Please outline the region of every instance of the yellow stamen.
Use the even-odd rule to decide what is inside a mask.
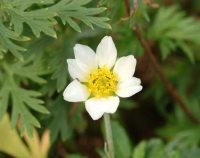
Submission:
[[[105,66],[102,67],[95,70],[89,75],[88,82],[88,88],[92,95],[96,97],[105,97],[110,96],[116,91],[117,85],[117,79],[116,75]]]

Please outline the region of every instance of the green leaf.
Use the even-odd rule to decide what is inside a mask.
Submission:
[[[129,158],[131,155],[131,145],[127,134],[125,130],[118,122],[114,121],[112,121],[112,125],[113,139],[114,146],[115,150],[115,154],[116,158]]]
[[[37,98],[38,97],[40,96],[40,93],[34,91],[23,89],[17,85],[13,78],[11,76],[7,76],[7,79],[0,90],[0,96],[4,96],[0,99],[2,100],[1,105],[0,107],[3,112],[0,113],[0,118],[2,118],[2,116],[5,112],[7,110],[8,104],[8,100],[11,96],[12,102],[12,113],[11,122],[13,127],[17,125],[17,122],[19,118],[20,120],[21,125],[20,130],[21,134],[23,135],[26,130],[31,136],[33,129],[33,127],[40,127],[40,124],[36,118],[30,113],[29,109],[31,109],[37,112],[47,114],[49,113],[47,109],[43,106],[42,107],[43,101]],[[6,90],[6,92],[4,95],[4,90]]]
[[[147,142],[143,141],[142,142],[141,141],[139,145],[137,145],[137,146],[134,150],[133,158],[145,158],[146,148],[146,143]]]
[[[76,39],[74,35],[70,33],[67,35],[70,36],[70,40],[66,35],[62,36],[61,40],[61,44],[59,46],[60,49],[55,49],[55,53],[51,60],[50,59],[48,64],[52,67],[52,68],[54,72],[53,73],[51,77],[51,79],[55,80],[56,82],[56,87],[58,92],[61,92],[66,86],[68,77],[67,70],[67,64],[66,59],[69,58],[69,55],[70,51],[73,51],[73,49]],[[66,50],[69,51],[69,52],[66,52]]]
[[[159,44],[159,45],[163,59],[166,59],[169,54],[174,50],[177,48],[181,48],[183,52],[189,59],[193,64],[194,60],[194,50],[195,46],[198,47],[200,43],[200,22],[191,17],[185,17],[186,13],[182,11],[179,10],[177,6],[172,6],[170,7],[164,7],[160,8],[156,16],[152,25],[149,30],[149,35],[148,33],[149,38],[155,39]]]
[[[5,114],[8,107],[9,98],[10,90],[8,86],[7,87],[7,83],[4,83],[2,87],[1,86],[0,95],[0,121],[4,115]]]
[[[145,7],[142,1],[143,0],[138,0],[138,8],[141,13],[147,22],[150,22],[150,20],[149,16],[147,12],[146,5]]]
[[[20,1],[19,0],[15,0],[11,5],[8,1],[8,3],[4,2],[2,5],[4,6],[4,12],[8,14],[9,15],[11,19],[10,22],[12,26],[13,24],[14,31],[19,35],[22,33],[23,29],[23,25],[24,23],[28,25],[31,29],[33,33],[36,37],[39,37],[41,32],[53,37],[56,37],[56,32],[55,32],[53,27],[56,23],[56,20],[54,19],[55,13],[50,11],[47,6],[47,8],[32,10],[26,8],[30,8],[33,4],[34,2],[32,0],[25,3],[27,4],[22,7],[19,4]],[[36,4],[38,3],[36,2],[34,3]],[[23,3],[23,1],[20,2]],[[15,1],[17,2],[16,4]],[[9,4],[9,8],[8,6]]]
[[[34,58],[34,56],[32,56],[29,58],[24,62],[17,62],[13,64],[12,64],[11,68],[14,73],[15,74],[21,77],[30,79],[31,80],[38,83],[43,84],[41,83],[46,83],[46,79],[45,81],[42,77],[39,76],[41,75],[48,74],[49,72],[45,70],[42,64],[44,63],[41,60],[41,59]],[[35,62],[32,61],[34,60]]]
[[[12,107],[11,118],[11,122],[13,127],[17,125],[17,121],[20,120],[21,128],[20,126],[20,131],[22,135],[23,135],[26,130],[31,136],[33,129],[33,127],[40,127],[40,123],[30,111],[30,109],[40,113],[47,114],[49,113],[47,109],[43,106],[43,101],[37,97],[41,97],[41,93],[37,92],[33,90],[25,89],[29,87],[29,82],[27,81],[31,80],[38,83],[44,83],[45,81],[44,79],[40,77],[40,75],[48,73],[43,67],[40,63],[44,63],[41,60],[41,56],[37,56],[37,58],[34,58],[34,54],[28,58],[23,62],[17,61],[12,62],[12,61],[2,63],[3,67],[2,67],[5,73],[3,77],[5,79],[2,84],[0,88],[0,98],[1,102],[0,107],[0,118],[3,118],[2,117],[7,110],[9,103]],[[21,83],[25,85],[22,89]],[[25,78],[29,79],[30,80],[25,80]],[[8,101],[11,100],[11,103]]]
[[[89,1],[83,0],[76,0],[72,1],[68,0],[63,0],[56,4],[52,9],[57,11],[58,16],[60,17],[64,25],[67,22],[70,26],[76,30],[76,31],[81,32],[80,28],[73,19],[77,19],[81,21],[90,27],[93,28],[93,25],[96,25],[102,28],[106,28],[109,29],[112,27],[106,22],[110,19],[103,17],[101,17],[93,16],[99,14],[105,11],[106,8],[102,7],[98,8],[87,8],[83,6],[83,5],[87,4],[90,0]],[[61,9],[58,9],[59,8]]]
[[[66,106],[67,106],[66,102],[63,100],[62,96],[61,96],[57,98],[57,99],[52,105],[50,109],[51,113],[51,118],[52,120],[50,122],[49,127],[51,131],[51,141],[54,142],[58,137],[60,133],[60,135],[62,140],[64,141],[71,136],[72,129],[70,125],[69,124],[67,108]]]
[[[148,142],[147,147],[147,153],[145,154],[149,155],[146,157],[151,158],[159,158],[164,156],[165,155],[166,155],[167,158],[167,155],[165,153],[164,148],[164,143],[159,139],[152,139],[152,140]]]
[[[81,32],[80,25],[79,27],[78,21],[81,21],[91,28],[95,25],[102,28],[111,28],[107,21],[110,19],[103,17],[96,16],[105,11],[105,7],[93,8],[88,8],[84,6],[90,2],[90,0],[62,0],[58,1],[48,0],[30,0],[25,2],[22,0],[14,0],[12,1],[0,1],[1,10],[2,14],[0,14],[0,59],[3,55],[8,49],[13,55],[22,60],[21,52],[27,50],[19,45],[21,44],[16,44],[11,40],[20,41],[26,41],[31,38],[24,37],[19,35],[24,34],[25,26],[29,26],[29,27],[34,35],[39,38],[42,32],[43,33],[52,37],[57,38],[57,35],[55,30],[55,26],[57,23],[58,16],[64,24],[67,23],[74,29],[79,32]]]
[[[12,40],[19,41],[25,41],[29,40],[29,38],[21,36],[21,37],[16,33],[6,28],[3,23],[1,19],[0,20],[0,50],[1,58],[3,58],[3,54],[7,52],[7,50],[11,51],[13,55],[20,59],[22,62],[23,58],[21,54],[21,52],[26,51],[26,49],[14,43]]]
[[[176,46],[177,47],[176,43],[173,42],[173,41],[166,39],[164,39],[160,41],[160,48],[162,53],[161,56],[162,54],[162,59],[165,60],[171,52],[171,51],[175,50]]]
[[[66,17],[65,19],[68,24],[75,30],[78,32],[81,32],[81,30],[77,23],[73,20],[70,18]]]
[[[61,93],[61,95],[57,97],[57,98],[51,105],[49,109],[51,113],[50,118],[48,117],[50,119],[48,123],[48,127],[51,131],[51,141],[53,142],[60,137],[62,141],[65,141],[73,136],[75,128],[77,132],[83,132],[83,130],[85,130],[86,125],[85,121],[83,117],[83,108],[85,111],[85,108],[83,106],[79,105],[74,106],[73,104],[69,105],[70,104],[63,100],[63,96]]]
[[[63,64],[62,63],[54,73],[53,72],[52,79],[56,79],[57,81],[57,85],[56,83],[57,89],[57,91],[60,92],[65,88],[67,81],[67,70],[65,65]]]
[[[195,60],[194,54],[190,46],[185,44],[186,43],[180,42],[178,42],[177,45],[182,49],[185,54],[189,59],[193,64]]]

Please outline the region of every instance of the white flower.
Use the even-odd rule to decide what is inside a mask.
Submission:
[[[65,100],[71,102],[85,102],[85,107],[87,111],[94,121],[101,118],[104,113],[114,113],[117,109],[120,101],[119,98],[120,97],[124,98],[129,97],[142,90],[141,80],[133,76],[135,71],[136,64],[136,60],[133,55],[126,56],[121,58],[117,59],[117,51],[114,42],[110,36],[105,36],[101,41],[97,48],[96,53],[89,47],[81,44],[76,44],[74,48],[75,59],[67,59],[68,66],[68,70],[71,76],[74,80],[68,85],[64,91],[63,95]]]

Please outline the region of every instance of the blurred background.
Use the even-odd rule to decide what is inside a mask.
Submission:
[[[95,50],[102,37],[106,35],[112,36],[117,48],[119,57],[133,54],[137,60],[136,72],[134,76],[141,79],[143,87],[141,92],[128,99],[121,99],[119,108],[116,113],[112,115],[112,125],[115,153],[115,158],[200,158],[200,25],[200,0],[95,0],[91,1],[85,0],[32,0],[28,1],[18,0],[0,0],[0,109],[0,158],[8,158],[12,157],[25,158],[106,158],[104,151],[104,140],[103,119],[92,121],[85,109],[83,103],[70,103],[63,100],[62,94],[65,87],[70,83],[71,79],[68,73],[66,61],[67,58],[74,58],[73,48],[76,43],[88,45]]]

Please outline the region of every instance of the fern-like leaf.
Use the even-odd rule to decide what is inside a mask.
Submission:
[[[13,43],[12,39],[19,41],[23,41],[29,39],[19,35],[23,34],[25,25],[23,24],[27,24],[33,33],[36,37],[40,37],[40,34],[43,33],[50,36],[55,38],[57,37],[56,32],[54,27],[57,23],[56,19],[60,18],[64,25],[67,23],[75,30],[81,33],[81,29],[77,21],[78,20],[89,26],[91,29],[95,25],[102,28],[110,28],[110,25],[106,23],[109,19],[105,17],[96,16],[106,10],[102,7],[98,8],[88,8],[84,6],[90,2],[90,0],[61,0],[57,2],[50,0],[30,0],[26,1],[22,0],[2,0],[0,3],[0,57],[3,57],[3,53],[7,52],[7,50],[11,51],[13,55],[21,59],[23,58],[19,53],[26,50],[17,44]]]
[[[159,9],[159,10],[154,21],[154,22],[149,31],[149,34],[150,38],[156,39],[160,46],[163,59],[167,59],[166,58],[170,53],[170,51],[175,50],[173,49],[179,48],[185,53],[192,63],[193,61],[194,63],[194,54],[192,48],[192,46],[198,46],[200,43],[200,22],[196,21],[194,18],[190,17],[186,17],[186,16],[185,12],[179,10],[177,6],[171,6],[173,7],[163,8]]]

